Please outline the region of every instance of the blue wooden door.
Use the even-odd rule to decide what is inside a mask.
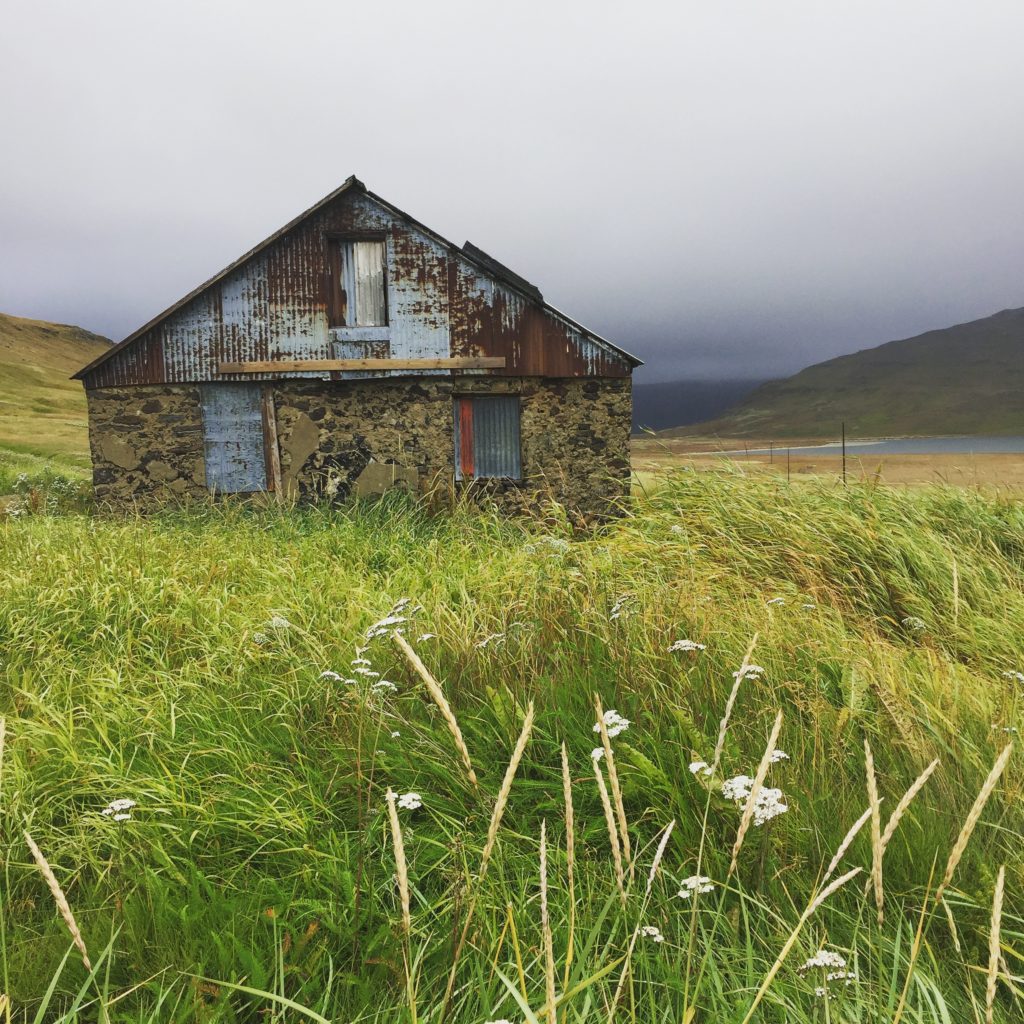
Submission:
[[[262,385],[253,383],[204,384],[201,388],[204,431],[204,450],[207,486],[212,493],[243,493],[266,490],[267,484],[262,407]]]

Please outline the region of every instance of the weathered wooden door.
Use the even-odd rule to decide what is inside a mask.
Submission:
[[[255,383],[215,383],[201,386],[206,478],[208,489],[214,493],[244,493],[267,490],[267,483],[263,414],[261,405],[262,385]]]

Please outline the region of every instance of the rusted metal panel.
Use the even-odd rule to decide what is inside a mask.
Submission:
[[[248,493],[267,489],[267,471],[264,444],[264,416],[261,384],[206,384],[200,389],[204,435],[204,454],[207,487],[214,493]]]
[[[491,356],[506,358],[505,369],[484,371],[516,376],[629,376],[637,361],[546,304],[537,289],[472,245],[460,249],[364,189],[350,184],[287,226],[114,350],[80,373],[88,387],[151,383],[185,383],[218,380],[217,364],[284,360],[291,361],[362,357],[406,359]],[[352,251],[378,260],[371,274],[379,274],[380,245],[385,255],[386,324],[329,326],[333,275],[341,264],[330,255],[346,234],[363,240]],[[379,305],[356,314],[357,319],[382,320]],[[357,291],[357,259],[351,265],[349,286]],[[324,373],[295,371],[295,376],[326,377]],[[351,332],[374,330],[372,337]],[[445,370],[420,370],[427,375]]]
[[[473,397],[456,398],[454,405],[455,453],[456,479],[472,479],[474,475],[473,436]]]

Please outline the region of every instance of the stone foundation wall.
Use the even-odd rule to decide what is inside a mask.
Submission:
[[[631,418],[631,381],[627,378],[568,379],[468,377],[454,379],[425,377],[412,380],[281,381],[272,384],[284,491],[304,498],[341,500],[351,495],[377,494],[392,486],[403,486],[419,492],[469,490],[510,508],[530,506],[550,497],[587,516],[605,514],[629,488],[629,433]],[[197,386],[144,386],[89,391],[90,436],[96,498],[103,504],[149,508],[175,501],[209,498],[205,483],[202,412]],[[521,400],[522,481],[454,482],[453,398],[462,393],[517,393]]]
[[[99,389],[87,391],[90,447],[93,465],[94,494],[98,503],[123,508],[150,509],[165,504],[207,496],[203,447],[203,428],[199,392],[195,386],[175,385]]]

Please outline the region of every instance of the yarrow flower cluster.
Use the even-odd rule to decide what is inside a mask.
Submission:
[[[689,771],[694,775],[701,774],[705,776],[710,776],[713,774],[713,770],[709,764],[702,760],[697,760],[690,763],[688,767]]]
[[[841,982],[846,986],[853,984],[856,979],[856,973],[847,969],[847,960],[840,954],[831,950],[820,949],[816,954],[804,962],[797,970],[804,976],[810,971],[815,970],[825,971],[824,980],[825,984],[814,987],[815,995],[820,998],[826,998],[830,995],[829,983]]]
[[[630,727],[631,721],[620,715],[616,709],[609,709],[603,713],[603,722],[609,738],[615,738]],[[596,722],[592,730],[596,733],[601,733],[601,724]]]
[[[664,942],[664,936],[656,926],[650,925],[644,925],[641,930],[641,934],[645,937],[650,939],[656,943],[660,943]]]
[[[402,809],[407,810],[416,810],[422,807],[422,799],[419,793],[410,791],[400,796],[392,792],[388,795],[390,800],[397,801],[397,806]]]
[[[777,788],[762,786],[758,791],[754,805],[754,824],[758,827],[788,811],[789,807],[781,790]],[[738,804],[746,802],[753,788],[754,779],[746,775],[739,775],[723,782],[722,795]]]
[[[672,643],[668,649],[669,653],[684,652],[697,652],[706,650],[706,645],[697,642],[690,639],[679,639]]]
[[[749,664],[732,673],[733,677],[737,679],[750,678],[760,678],[765,674],[765,670],[762,666],[754,664]]]
[[[708,876],[694,875],[682,880],[680,889],[677,894],[679,898],[686,899],[690,898],[694,893],[701,894],[711,893],[715,887]]]
[[[591,753],[591,759],[596,762],[602,759],[605,755],[605,751],[603,747],[594,747]]]
[[[402,597],[392,608],[387,615],[370,626],[365,635],[368,642],[380,637],[396,633],[402,634],[406,623],[414,616],[423,610],[422,605],[411,607],[412,599],[407,597]]]
[[[101,812],[101,814],[108,817],[117,822],[123,822],[131,819],[131,811],[136,805],[136,801],[129,798],[121,798],[111,801]]]
[[[483,649],[491,645],[499,646],[505,643],[507,638],[504,632],[498,632],[486,636],[474,644],[475,648],[479,649]]]
[[[924,631],[927,627],[923,619],[915,616],[908,616],[901,619],[901,624],[910,630],[917,632]]]
[[[1002,676],[1018,683],[1024,683],[1024,673],[1018,671],[1011,670],[1002,672]]]
[[[782,597],[776,597],[766,601],[766,606],[780,606],[785,604],[785,599]]]
[[[609,615],[609,620],[614,621],[620,618],[627,613],[626,605],[633,600],[632,595],[623,595],[617,599],[613,605]]]
[[[291,628],[292,624],[284,617],[278,614],[274,614],[268,622],[266,627],[273,630],[286,630]]]
[[[790,760],[790,755],[781,749],[774,749],[770,758],[770,763],[774,764],[786,760]]]

